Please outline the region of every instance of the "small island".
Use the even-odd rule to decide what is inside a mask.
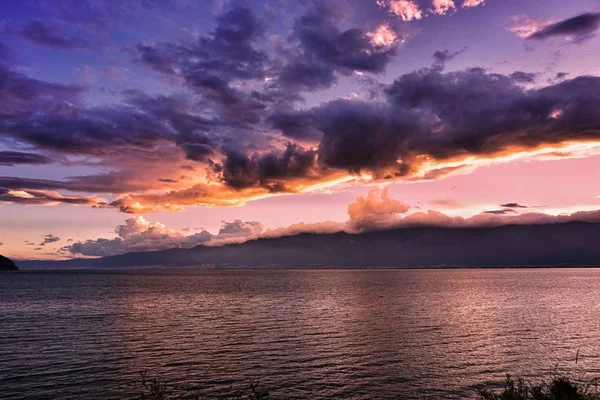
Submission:
[[[0,256],[0,271],[19,271],[19,269],[15,263],[11,260],[1,255]]]

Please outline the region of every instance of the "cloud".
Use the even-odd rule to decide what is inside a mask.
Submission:
[[[509,75],[513,80],[514,81],[518,83],[533,83],[537,80],[538,74],[534,73],[528,73],[521,71],[516,71]]]
[[[218,174],[221,180],[230,187],[237,189],[252,187],[259,185],[273,192],[285,191],[285,187],[281,186],[280,182],[290,179],[309,176],[312,169],[318,169],[316,162],[317,151],[310,149],[305,149],[296,144],[288,143],[285,150],[282,154],[272,152],[261,155],[256,154],[250,157],[233,149],[227,149],[225,161],[221,164],[213,164],[213,171]]]
[[[14,61],[15,52],[12,48],[1,42],[0,43],[0,62]]]
[[[115,229],[116,237],[111,239],[104,238],[75,242],[63,247],[62,251],[77,255],[95,257],[121,254],[133,251],[151,251],[175,248],[191,248],[199,245],[208,246],[219,246],[264,238],[275,238],[306,233],[323,234],[333,234],[338,232],[359,233],[377,230],[396,229],[415,227],[444,227],[448,228],[471,227],[492,227],[508,225],[525,225],[581,222],[600,223],[600,210],[577,212],[570,214],[553,215],[541,213],[518,213],[513,208],[527,208],[517,203],[507,203],[503,205],[504,209],[485,211],[471,217],[453,217],[434,210],[411,212],[410,206],[398,200],[390,198],[387,188],[372,188],[366,196],[358,196],[356,200],[348,206],[348,220],[344,222],[327,221],[316,223],[299,223],[284,227],[265,230],[262,222],[237,219],[231,222],[222,221],[222,227],[215,236],[205,230],[191,235],[185,235],[171,230],[159,222],[150,222],[140,216],[129,218]]]
[[[127,212],[145,212],[171,206],[196,204],[217,205],[234,205],[248,199],[284,192],[291,193],[308,190],[311,186],[335,180],[349,175],[374,180],[438,179],[451,173],[475,167],[478,159],[489,161],[519,152],[532,154],[545,148],[559,148],[568,143],[597,141],[600,133],[600,120],[594,110],[600,106],[600,77],[584,76],[543,87],[527,89],[522,86],[523,81],[531,81],[535,76],[522,72],[506,75],[491,73],[479,68],[446,73],[431,67],[403,75],[389,85],[382,87],[379,102],[356,99],[331,101],[307,110],[272,114],[270,121],[279,127],[286,136],[310,137],[318,142],[318,148],[305,148],[292,142],[280,150],[248,153],[235,147],[223,148],[223,159],[209,163],[214,182],[220,182],[221,186],[202,184],[162,194],[134,194],[118,200],[112,204]]]
[[[79,37],[70,36],[66,35],[54,26],[52,26],[42,21],[35,20],[17,28],[9,28],[8,32],[19,36],[38,45],[48,47],[55,49],[74,49],[87,48],[91,45],[89,42]]]
[[[462,53],[466,50],[466,47],[456,52],[450,52],[448,49],[435,51],[433,55],[434,62],[433,63],[432,68],[440,70],[440,71],[444,69],[446,63]]]
[[[401,38],[389,25],[380,25],[372,31],[356,28],[341,30],[338,25],[340,15],[336,7],[329,2],[312,3],[308,11],[295,22],[292,34],[288,40],[294,45],[287,50],[284,63],[278,75],[277,83],[284,90],[292,90],[296,91],[324,89],[333,85],[337,80],[338,74],[349,75],[356,72],[382,73],[397,54],[397,48]]]
[[[73,85],[66,85],[47,82],[31,78],[20,72],[15,71],[0,62],[0,74],[2,77],[2,84],[0,87],[0,104],[2,104],[2,119],[0,119],[1,126],[5,129],[11,126],[6,122],[11,122],[11,116],[29,116],[31,112],[40,114],[44,112],[60,111],[68,103],[75,104],[79,102],[79,96],[83,92],[83,88]]]
[[[42,246],[60,241],[60,238],[52,234],[49,234],[45,235],[43,241],[38,245]]]
[[[11,190],[0,186],[0,202],[6,202],[23,205],[54,205],[58,204],[85,205],[93,206],[103,203],[103,201],[99,199],[89,197],[73,196],[64,196],[56,191],[22,190]]]
[[[325,222],[309,223],[300,222],[289,226],[272,229],[268,229],[262,233],[261,237],[266,238],[275,238],[285,236],[292,236],[303,233],[330,234],[344,231],[347,227],[346,223],[330,221],[323,221]]]
[[[511,16],[511,22],[508,30],[512,32],[516,35],[521,38],[528,38],[535,33],[552,24],[553,21],[549,19],[538,18],[534,18],[522,15]]]
[[[500,215],[513,214],[517,212],[511,209],[503,209],[501,210],[495,210],[483,211],[484,214],[491,214]]]
[[[436,14],[440,15],[444,15],[456,9],[456,7],[453,0],[433,0],[433,12]]]
[[[222,221],[222,226],[217,235],[213,237],[208,244],[211,245],[221,245],[231,243],[237,243],[260,237],[260,236],[264,229],[263,223],[256,221],[246,221],[239,219],[237,219],[231,222]]]
[[[386,229],[396,229],[419,226],[428,227],[491,227],[507,225],[523,225],[546,224],[573,222],[579,222],[600,223],[600,210],[575,212],[571,214],[554,215],[534,212],[519,213],[513,208],[527,208],[516,203],[508,203],[502,206],[506,209],[485,211],[471,217],[452,217],[435,210],[408,212],[411,207],[404,205],[407,211],[403,211],[402,202],[390,198],[381,189],[376,188],[371,190],[367,198],[358,197],[355,203],[349,204],[349,219],[346,223],[344,230],[348,232],[357,232],[350,209],[370,210],[368,214],[381,216],[381,218],[367,219],[371,221],[377,220],[378,222],[369,224],[359,231],[364,231]]]
[[[229,206],[284,193],[299,193],[343,184],[441,179],[446,176],[515,157],[542,157],[544,152],[571,157],[576,147],[590,153],[596,150],[600,133],[600,78],[591,75],[540,83],[536,74],[522,71],[499,75],[477,67],[445,73],[442,66],[458,54],[443,49],[434,54],[434,66],[399,75],[392,83],[376,83],[368,74],[384,73],[396,55],[403,38],[397,24],[390,23],[354,28],[333,1],[305,4],[288,34],[273,38],[267,34],[268,23],[248,8],[234,4],[219,15],[211,32],[171,42],[139,43],[132,51],[137,63],[159,73],[174,85],[168,94],[149,95],[136,89],[117,92],[115,104],[91,105],[85,88],[36,80],[10,65],[10,58],[1,57],[0,117],[1,165],[45,165],[55,160],[78,171],[95,171],[59,179],[12,176],[0,177],[0,202],[43,205],[60,203],[114,208],[127,213],[177,211],[191,205]],[[370,83],[367,95],[301,103],[305,91],[328,88],[343,76]],[[406,6],[407,2],[381,1],[385,8]]]
[[[203,101],[229,123],[242,124],[257,122],[261,112],[265,107],[265,101],[268,97],[261,97],[260,93],[245,91],[237,87],[236,82],[243,81],[261,80],[265,78],[268,59],[267,54],[257,46],[257,42],[264,36],[264,26],[250,9],[240,5],[236,5],[217,17],[217,27],[207,36],[199,36],[197,41],[176,43],[139,43],[136,49],[139,55],[139,62],[167,76],[182,80],[188,88],[203,96]]]
[[[49,164],[53,163],[53,160],[43,155],[32,153],[28,153],[12,151],[0,151],[0,166],[13,166],[17,164],[29,164],[36,165]]]
[[[404,21],[421,20],[424,16],[423,11],[419,8],[418,4],[410,0],[377,0],[377,5],[388,8],[389,12],[398,16]]]
[[[580,43],[594,36],[594,34],[600,26],[600,13],[591,13],[589,12],[557,22],[548,19],[536,18],[532,18],[525,16],[515,16],[511,17],[512,23],[509,30],[524,39],[543,40],[554,37],[561,37],[574,43]]]
[[[100,238],[93,240],[88,240],[81,242],[75,242],[70,245],[65,246],[64,250],[77,254],[85,256],[105,256],[121,254],[133,251],[147,251],[162,250],[172,248],[191,248],[207,242],[212,239],[213,235],[206,231],[202,231],[191,235],[185,236],[171,230],[162,224],[157,222],[150,222],[139,216],[127,218],[124,225],[120,225],[115,228],[116,237],[112,239]]]
[[[387,187],[382,189],[377,188],[371,190],[365,197],[359,196],[356,201],[348,206],[349,219],[347,223],[351,230],[360,231],[386,227],[396,220],[398,215],[406,213],[411,207],[399,201],[389,198]]]
[[[244,241],[258,236],[263,230],[262,224],[255,221],[249,221],[237,220],[230,222],[223,221],[223,225],[217,235],[213,235],[205,230],[189,235],[184,235],[168,228],[161,223],[148,221],[139,215],[127,219],[123,225],[118,225],[115,229],[116,237],[111,239],[105,238],[91,239],[84,241],[75,242],[62,248],[63,250],[73,254],[93,257],[123,254],[129,252],[154,251],[175,248],[192,248],[199,245],[210,245],[214,246]]]
[[[486,4],[485,3],[485,0],[464,0],[462,6],[464,8],[475,7]]]
[[[515,202],[511,203],[506,203],[501,205],[501,207],[508,208],[529,208],[526,206],[522,205],[518,203],[514,203]]]
[[[600,13],[585,13],[568,19],[547,25],[526,37],[529,39],[533,39],[542,40],[553,37],[560,37],[572,39],[575,42],[580,42],[584,40],[589,39],[600,26]]]

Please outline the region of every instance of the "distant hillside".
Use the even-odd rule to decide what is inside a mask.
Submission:
[[[0,271],[18,271],[19,269],[15,263],[11,260],[1,255],[0,256]]]
[[[219,247],[209,247],[199,246],[192,249],[176,249],[152,252],[131,253],[91,260],[76,259],[65,261],[21,261],[21,268],[114,268],[155,266],[159,265],[173,267],[189,266],[210,267],[344,267],[349,268],[394,267],[479,266],[600,266],[600,247],[597,242],[600,235],[600,224],[572,222],[571,223],[540,225],[514,225],[491,228],[456,228],[426,227],[406,228],[357,234],[340,233],[330,234],[300,234],[295,236],[256,240]]]

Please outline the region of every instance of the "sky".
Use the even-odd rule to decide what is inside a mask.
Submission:
[[[261,0],[119,0],[4,0],[0,5],[0,253],[20,260],[103,256],[135,251],[222,244],[302,232],[355,232],[416,224],[467,226],[600,220],[600,37],[600,1],[596,0]]]

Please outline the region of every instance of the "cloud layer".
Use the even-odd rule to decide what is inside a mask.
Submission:
[[[386,83],[377,82],[401,56],[402,43],[409,38],[401,21],[418,21],[427,15],[471,12],[465,9],[485,4],[480,0],[415,2],[406,0],[379,0],[371,4],[378,13],[398,16],[362,26],[353,24],[336,2],[322,1],[304,3],[297,14],[290,16],[287,32],[272,34],[269,22],[251,8],[235,3],[223,8],[210,30],[167,40],[141,41],[125,49],[119,54],[172,89],[166,93],[150,94],[129,88],[114,94],[114,103],[91,102],[89,86],[48,82],[31,77],[14,63],[9,47],[0,44],[0,146],[0,166],[15,168],[25,165],[57,165],[82,168],[69,177],[41,179],[18,173],[0,176],[0,201],[26,205],[72,204],[116,209],[131,214],[181,210],[187,206],[228,206],[283,193],[299,193],[348,182],[382,182],[437,179],[517,154],[534,155],[547,151],[569,153],[571,145],[597,144],[600,134],[600,77],[582,76],[542,83],[535,71],[518,71],[501,74],[477,67],[448,72],[445,64],[463,52],[435,51],[433,66],[403,74]],[[526,20],[514,32],[533,40],[567,35],[578,41],[594,33],[598,26],[598,13],[588,13],[558,22]],[[72,38],[73,29],[62,30],[45,22],[32,21],[9,28],[9,33],[47,47],[73,50],[86,45]],[[318,91],[335,89],[342,80],[367,88],[355,96],[328,96],[322,101],[306,101]],[[100,7],[97,24],[85,25],[86,32],[108,24]]]
[[[121,254],[133,251],[153,251],[174,248],[191,248],[199,245],[208,246],[219,246],[263,238],[273,238],[296,235],[304,233],[331,234],[338,232],[359,233],[380,230],[427,226],[454,228],[467,227],[491,227],[507,225],[524,225],[561,223],[577,221],[600,223],[600,210],[580,212],[571,214],[553,215],[527,211],[528,207],[515,203],[501,204],[502,209],[486,211],[468,218],[450,216],[434,210],[421,211],[390,197],[386,188],[372,188],[366,196],[358,196],[356,200],[348,206],[348,220],[344,222],[325,221],[318,223],[299,223],[284,227],[265,230],[262,223],[255,221],[245,221],[238,219],[231,222],[223,221],[221,229],[215,236],[205,230],[189,235],[173,231],[161,223],[148,221],[140,216],[128,218],[125,223],[115,228],[116,237],[111,239],[104,238],[75,242],[63,247],[62,251],[75,256],[84,256],[95,257]],[[60,240],[52,235],[47,235],[42,245]]]

